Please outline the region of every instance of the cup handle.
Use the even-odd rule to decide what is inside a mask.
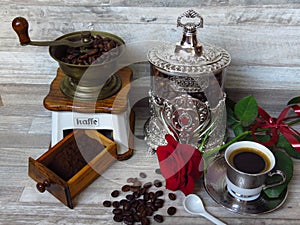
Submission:
[[[284,172],[280,170],[274,170],[276,171],[272,171],[267,174],[270,178],[271,177],[275,175],[278,175],[282,177],[282,180],[281,181],[266,185],[263,188],[264,190],[268,188],[269,188],[283,184],[286,180],[286,176]]]

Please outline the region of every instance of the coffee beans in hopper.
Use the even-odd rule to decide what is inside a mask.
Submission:
[[[70,64],[81,65],[90,65],[96,61],[97,59],[97,63],[102,63],[107,62],[114,58],[120,54],[120,49],[116,47],[121,45],[120,43],[108,37],[103,37],[99,35],[94,35],[96,36],[91,36],[92,41],[93,41],[91,45],[86,47],[76,47],[78,48],[68,47],[65,54],[65,55],[61,60],[66,63]]]
[[[112,214],[113,212],[113,220],[116,222],[122,222],[128,225],[138,224],[145,225],[150,225],[151,223],[150,217],[153,217],[153,220],[158,223],[164,223],[164,217],[160,214],[157,213],[158,210],[164,207],[165,201],[163,197],[164,195],[164,191],[158,189],[154,190],[150,190],[152,185],[158,188],[162,187],[162,182],[157,179],[152,182],[145,182],[144,184],[137,178],[133,178],[131,177],[127,179],[127,183],[120,188],[123,193],[123,198],[118,201],[112,201],[107,200],[103,201],[103,207],[113,207]],[[171,216],[176,213],[176,208],[172,206],[167,209],[167,214]],[[119,190],[114,190],[110,195],[114,198],[118,197],[122,194]],[[176,198],[176,193],[169,193],[167,198],[174,201]],[[144,173],[140,173],[140,178],[144,179],[148,176]]]

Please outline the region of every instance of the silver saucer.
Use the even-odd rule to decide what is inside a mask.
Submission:
[[[271,212],[277,209],[282,206],[286,199],[288,194],[287,189],[282,193],[279,198],[268,198],[263,192],[259,198],[253,201],[242,201],[235,198],[227,191],[226,183],[225,179],[226,173],[226,166],[224,157],[219,157],[212,162],[207,169],[207,171],[204,180],[204,184],[207,192],[216,202],[224,207],[229,210],[236,213],[247,215],[255,215],[267,213]]]

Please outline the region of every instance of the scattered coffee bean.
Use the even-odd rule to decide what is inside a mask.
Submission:
[[[172,193],[169,193],[168,195],[169,199],[173,201],[176,200],[176,194]]]
[[[127,183],[133,183],[138,179],[134,178],[131,177],[127,179]]]
[[[120,202],[118,201],[113,201],[112,206],[115,208],[119,208],[120,206]]]
[[[125,185],[124,186],[123,185],[121,189],[123,192],[127,192],[130,191],[130,185]]]
[[[127,203],[127,200],[126,199],[122,199],[120,202],[120,205],[123,206],[125,206],[123,205]]]
[[[134,199],[134,196],[132,194],[128,194],[127,196],[126,194],[126,199],[130,201]]]
[[[133,184],[131,185],[126,184],[121,187],[122,192],[128,192],[124,198],[118,201],[114,201],[112,202],[108,200],[104,201],[103,205],[107,207],[113,206],[113,220],[116,222],[123,222],[123,224],[130,225],[136,224],[136,223],[144,225],[150,225],[150,218],[152,215],[155,222],[160,223],[164,222],[164,217],[159,214],[154,214],[161,208],[163,208],[165,201],[162,197],[164,194],[164,190],[151,190],[153,183],[156,188],[162,187],[162,182],[158,179],[151,182],[147,182],[144,184],[137,179],[139,178],[128,178],[126,182]],[[168,215],[174,215],[176,212],[176,207],[169,207],[167,210]],[[116,196],[117,198],[120,194],[120,191],[116,190],[111,193],[112,197]],[[176,199],[176,195],[172,193],[169,193],[169,199]],[[144,177],[141,174],[140,177]]]
[[[162,223],[164,220],[163,216],[159,214],[157,214],[154,216],[154,220],[159,223]]]
[[[133,186],[136,187],[141,187],[142,185],[142,184],[139,180],[135,180],[133,183]]]
[[[103,202],[103,206],[106,207],[111,207],[111,201],[106,200]]]
[[[167,211],[168,215],[174,215],[176,213],[177,209],[174,207],[172,206],[168,208]]]
[[[113,218],[114,221],[117,222],[122,222],[123,220],[123,216],[121,215],[115,215]]]
[[[123,210],[126,211],[128,211],[131,207],[130,203],[129,202],[128,200],[123,206]]]
[[[113,209],[112,213],[116,215],[118,215],[122,214],[122,209],[118,208],[114,208],[116,209]]]
[[[161,174],[161,170],[159,168],[155,170],[156,175],[157,174]]]
[[[144,195],[146,193],[147,189],[148,188],[142,187],[141,187],[139,191],[141,195]]]
[[[137,214],[133,214],[133,218],[135,222],[140,222],[141,220],[140,216]]]
[[[120,192],[118,190],[114,190],[111,194],[111,196],[115,198],[116,197],[118,197]]]
[[[133,194],[134,198],[138,199],[141,195],[140,191],[135,191]]]
[[[162,199],[157,199],[154,201],[154,205],[158,208],[162,208],[164,204],[164,200]]]
[[[152,216],[153,214],[153,209],[151,207],[147,207],[146,210],[146,215],[148,216]]]
[[[144,184],[143,187],[147,189],[148,189],[152,186],[152,182],[148,182]]]
[[[131,187],[130,185],[130,191],[135,192],[139,190],[140,188],[140,186],[136,186],[132,185]]]
[[[139,174],[141,178],[146,178],[147,177],[146,173],[142,172]]]
[[[149,196],[150,200],[154,198],[155,195],[154,192],[149,192]]]
[[[141,225],[150,225],[150,219],[146,217],[143,217],[141,220]]]
[[[164,194],[162,190],[158,190],[157,192],[156,190],[155,196],[158,197],[163,196],[163,194]]]
[[[146,201],[150,200],[149,193],[145,193],[143,197],[144,200]]]
[[[162,182],[159,180],[154,180],[154,186],[157,187],[161,187],[162,186]]]

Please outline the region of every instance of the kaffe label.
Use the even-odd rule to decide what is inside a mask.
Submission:
[[[85,117],[75,117],[74,120],[74,126],[77,127],[98,127],[99,125],[99,118],[87,117],[89,118]]]

